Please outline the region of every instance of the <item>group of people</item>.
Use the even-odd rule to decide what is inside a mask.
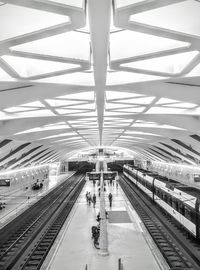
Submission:
[[[93,197],[90,192],[87,191],[85,197],[86,195],[86,201],[88,205],[92,205],[90,204],[93,203],[93,207],[95,208],[96,202],[96,196],[97,195],[93,194]],[[108,197],[110,208],[112,207],[112,203],[113,197],[111,192],[110,194],[109,192]]]
[[[86,201],[88,205],[92,205],[90,204],[93,203],[93,207],[95,208],[96,202],[96,196],[97,195],[93,194],[93,197],[90,192],[87,191],[86,194]]]

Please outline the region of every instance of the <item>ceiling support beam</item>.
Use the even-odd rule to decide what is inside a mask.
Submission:
[[[100,144],[102,144],[103,120],[104,113],[105,95],[106,78],[107,70],[108,56],[108,52],[110,29],[111,5],[111,0],[88,0],[88,8],[90,25],[91,39],[92,53],[93,57],[94,77],[95,83],[96,101],[98,117],[99,130]]]

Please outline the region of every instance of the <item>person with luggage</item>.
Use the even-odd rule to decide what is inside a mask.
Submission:
[[[96,196],[97,195],[93,194],[92,203],[93,201],[93,206],[95,209],[96,201]]]
[[[111,209],[112,206],[112,194],[110,192],[108,196],[110,207]]]

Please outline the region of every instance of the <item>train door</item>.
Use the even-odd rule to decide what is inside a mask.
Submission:
[[[138,170],[136,170],[136,177],[135,175],[136,182],[135,183],[137,187],[138,184]]]
[[[200,199],[198,198],[197,198],[195,206],[196,217],[195,221],[196,219],[196,237],[197,241],[200,241]]]
[[[152,193],[153,203],[155,200],[155,178],[153,178],[152,187]]]

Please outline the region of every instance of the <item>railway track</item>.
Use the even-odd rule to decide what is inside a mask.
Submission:
[[[132,183],[126,177],[121,175],[119,183],[134,208],[140,217],[142,221],[163,255],[169,265],[170,269],[177,270],[196,270],[200,269],[200,247],[197,243],[193,243],[185,238],[181,232],[180,228],[171,223],[165,216],[161,214],[161,210],[144,194]]]
[[[0,243],[0,270],[7,270],[11,269],[16,270],[33,270],[39,269],[43,262],[54,241],[80,193],[85,182],[83,176],[79,174],[71,177],[67,182],[62,184],[43,198],[8,225],[0,231],[1,242]]]

